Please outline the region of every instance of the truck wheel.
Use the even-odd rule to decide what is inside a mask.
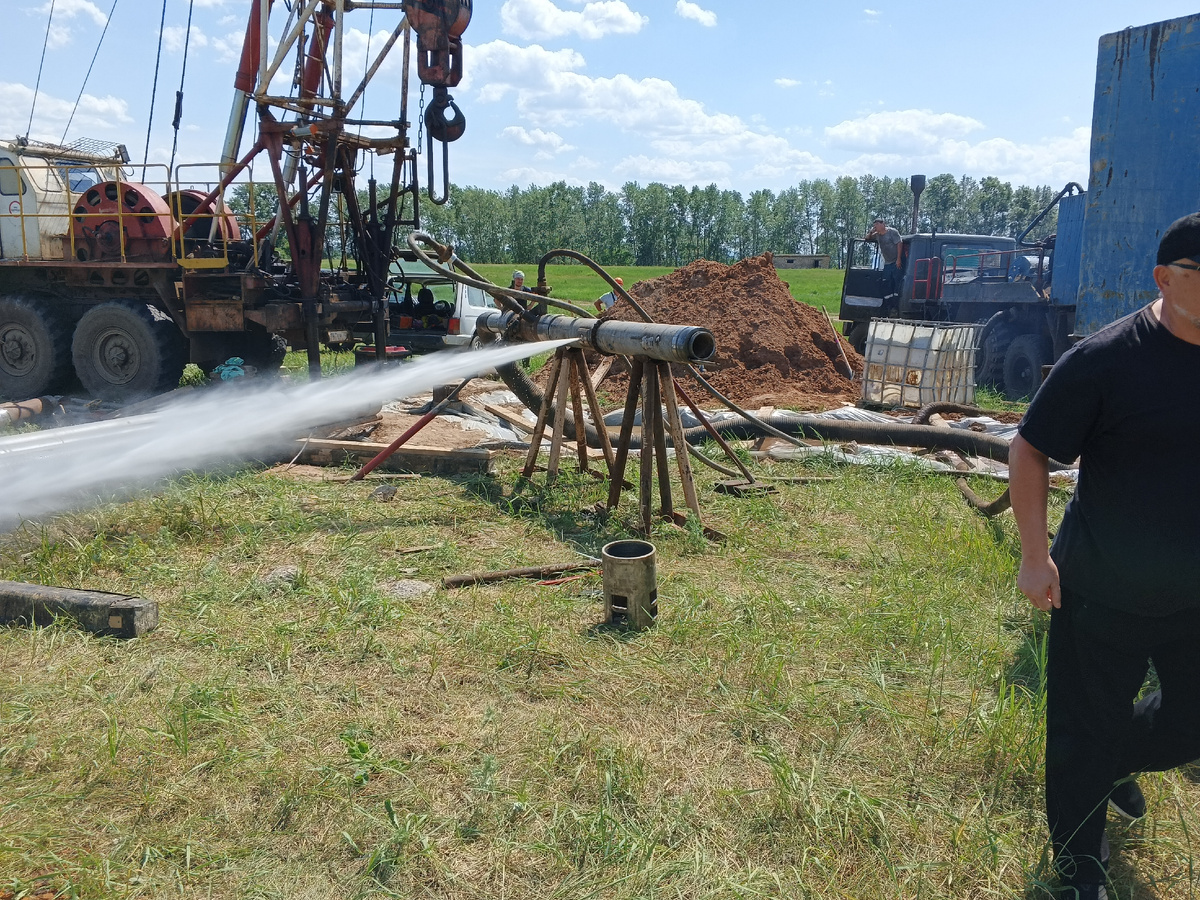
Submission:
[[[988,320],[981,332],[979,345],[976,358],[976,384],[1000,390],[1004,385],[1004,368],[1007,351],[1018,333],[1016,328],[1007,318],[1006,313],[997,313]]]
[[[92,308],[81,319],[75,330],[72,347],[75,370],[84,388],[92,395],[106,400],[123,400],[154,395],[177,387],[186,361],[185,344],[173,321],[162,312],[146,304],[110,302]]]
[[[1021,334],[1012,341],[1004,358],[1003,372],[1005,397],[1010,400],[1019,400],[1033,398],[1041,384],[1041,368],[1050,362],[1052,353],[1049,340],[1041,335],[1029,334]]]
[[[61,387],[71,376],[69,332],[58,315],[47,305],[34,299],[13,297],[0,297],[0,400],[20,401],[51,393]]]
[[[274,334],[256,334],[249,335],[244,359],[258,370],[260,376],[273,376],[278,374],[287,353],[287,342],[282,336]]]
[[[861,321],[855,323],[845,336],[855,351],[861,355],[865,354],[866,345],[869,328],[869,322],[865,321]]]

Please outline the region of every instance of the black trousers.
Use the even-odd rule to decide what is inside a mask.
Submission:
[[[1105,871],[1099,860],[1109,794],[1115,782],[1133,773],[1166,770],[1200,758],[1200,608],[1162,617],[1137,616],[1104,607],[1064,589],[1061,609],[1053,610],[1048,645],[1047,686],[1046,807],[1058,874],[1070,884],[1104,883]],[[1152,660],[1162,689],[1135,702]]]

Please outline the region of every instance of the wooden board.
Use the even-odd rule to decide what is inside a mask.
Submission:
[[[497,451],[474,448],[441,448],[407,444],[395,451],[380,467],[387,470],[442,475],[487,473],[492,472]],[[347,458],[368,460],[387,448],[387,444],[372,442],[321,440],[308,440],[300,459],[309,464],[324,465],[339,463]],[[296,442],[303,446],[306,442],[302,439]]]
[[[496,416],[504,421],[528,434],[532,434],[535,424],[530,422],[514,411],[496,405],[486,404],[483,409],[491,414]]]

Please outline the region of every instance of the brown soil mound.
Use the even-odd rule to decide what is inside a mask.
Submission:
[[[770,253],[729,266],[701,259],[668,275],[636,283],[630,293],[658,323],[706,326],[714,333],[718,352],[703,373],[716,388],[740,404],[787,406],[814,412],[858,401],[861,387],[847,377],[835,336],[823,311],[795,301],[787,285],[777,276]],[[604,316],[624,321],[642,321],[637,311],[620,299]],[[607,392],[624,394],[627,387],[627,371],[613,373],[603,384]],[[682,382],[696,401],[708,405],[710,397],[689,377]],[[838,335],[845,353],[856,373],[862,373],[862,358]]]

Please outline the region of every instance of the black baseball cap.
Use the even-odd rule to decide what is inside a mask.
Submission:
[[[1200,213],[1194,213],[1176,220],[1165,231],[1159,245],[1156,261],[1156,265],[1167,265],[1177,260],[1188,258],[1200,261]]]

